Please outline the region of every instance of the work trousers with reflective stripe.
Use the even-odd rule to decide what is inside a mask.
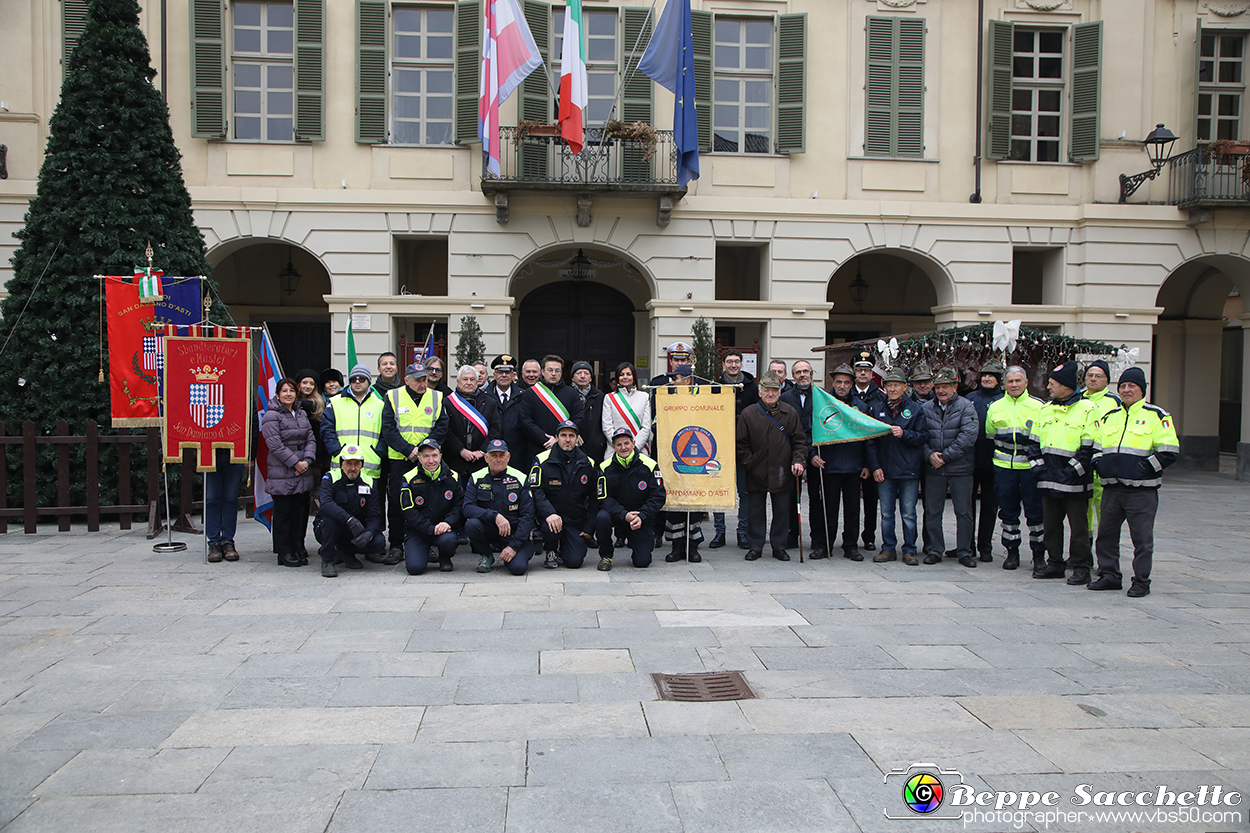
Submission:
[[[1009,550],[1018,550],[1022,541],[1020,523],[1022,506],[1029,531],[1029,547],[1035,553],[1042,553],[1045,548],[1043,536],[1044,525],[1042,503],[1036,489],[1036,478],[1032,469],[1007,469],[997,466],[994,475],[994,483],[998,506],[998,514],[1002,527],[1002,545]]]

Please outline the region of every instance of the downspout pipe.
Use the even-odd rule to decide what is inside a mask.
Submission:
[[[984,0],[978,0],[978,17],[976,79],[975,153],[974,160],[975,182],[975,190],[969,199],[972,204],[980,204],[982,200],[981,191],[982,161],[982,149],[983,135],[982,124],[984,85],[983,69],[984,53],[983,41],[984,37]]]

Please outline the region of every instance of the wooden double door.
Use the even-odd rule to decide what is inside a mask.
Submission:
[[[519,360],[534,358],[540,360],[547,354],[559,355],[565,360],[566,379],[573,363],[582,359],[594,365],[598,360],[600,371],[595,383],[602,388],[607,389],[606,380],[621,362],[635,360],[635,324],[633,304],[624,294],[604,284],[588,281],[567,281],[543,286],[529,293],[521,303],[519,321]]]

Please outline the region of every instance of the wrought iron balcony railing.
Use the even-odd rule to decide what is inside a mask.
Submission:
[[[1250,157],[1240,155],[1214,154],[1204,145],[1172,157],[1168,161],[1169,203],[1181,208],[1202,207],[1250,207],[1250,188],[1243,177],[1245,166]]]
[[[656,144],[650,149],[642,142],[618,138],[604,138],[600,128],[588,128],[585,132],[585,144],[580,154],[574,154],[560,136],[536,135],[528,131],[520,135],[517,127],[500,127],[500,176],[494,177],[483,164],[482,189],[485,194],[522,191],[611,192],[641,194],[674,194],[683,190],[677,187],[677,154],[672,131],[655,130]]]

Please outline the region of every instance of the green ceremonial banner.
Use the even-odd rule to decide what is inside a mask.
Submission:
[[[854,408],[843,403],[830,393],[822,388],[813,385],[812,445],[824,445],[865,440],[884,435],[890,431],[890,426],[866,415]]]

